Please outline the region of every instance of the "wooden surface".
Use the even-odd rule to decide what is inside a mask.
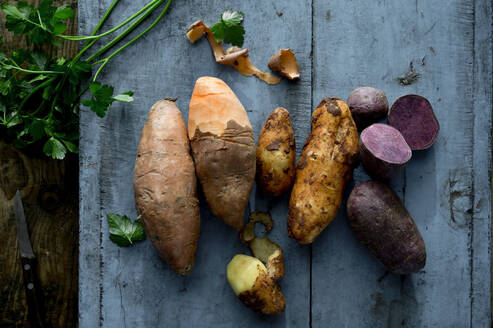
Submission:
[[[23,283],[13,207],[13,199],[16,189],[21,190],[33,249],[37,257],[39,274],[44,300],[47,321],[51,327],[73,327],[77,326],[78,237],[78,202],[77,195],[78,169],[76,156],[61,162],[42,158],[32,158],[0,140],[0,280],[1,284],[0,301],[0,327],[27,327],[27,316],[25,294]],[[23,40],[13,37],[4,30],[4,16],[0,16],[0,22],[2,26],[0,34],[4,36],[4,51],[23,44]],[[61,50],[55,50],[59,55],[72,56],[77,48],[76,43],[62,45]],[[70,31],[76,31],[77,19],[68,26]],[[63,2],[72,4],[75,9],[76,0]]]
[[[486,327],[490,325],[491,201],[490,181],[492,92],[491,3],[477,0],[431,1],[371,1],[317,0],[264,2],[176,0],[169,14],[147,37],[115,58],[102,76],[102,80],[116,85],[117,91],[133,90],[136,94],[134,103],[115,106],[102,121],[87,110],[81,114],[79,307],[81,327],[445,327]],[[237,253],[250,254],[234,231],[212,216],[206,205],[202,205],[202,225],[195,269],[190,277],[176,277],[160,259],[148,240],[124,250],[110,242],[105,215],[110,212],[136,216],[133,200],[132,174],[138,141],[149,109],[154,102],[165,97],[178,97],[177,104],[187,120],[189,100],[195,80],[202,75],[218,76],[228,83],[246,107],[256,135],[270,112],[279,105],[290,111],[295,130],[298,153],[308,132],[311,112],[324,96],[346,98],[351,90],[364,84],[384,89],[391,103],[402,94],[418,93],[430,99],[441,126],[440,134],[432,149],[414,153],[406,171],[390,183],[403,199],[424,237],[428,254],[426,267],[417,274],[402,276],[390,274],[356,240],[349,230],[342,207],[339,215],[311,246],[303,246],[286,237],[287,196],[277,199],[268,199],[253,190],[250,209],[271,210],[276,225],[270,236],[285,249],[286,275],[281,284],[287,300],[287,310],[279,316],[269,317],[253,314],[236,299],[225,278],[226,264]],[[297,55],[302,74],[301,80],[294,83],[283,80],[280,85],[270,86],[252,77],[244,77],[232,69],[215,64],[206,41],[191,46],[184,36],[187,26],[199,18],[212,24],[226,7],[245,12],[246,42],[253,61],[259,68],[266,68],[269,57],[280,48],[291,47]],[[80,33],[89,34],[111,1],[84,0],[79,3]],[[141,0],[121,2],[109,22],[112,26],[145,3]],[[397,79],[409,71],[411,62],[421,78],[405,87]],[[368,177],[359,167],[351,185]]]

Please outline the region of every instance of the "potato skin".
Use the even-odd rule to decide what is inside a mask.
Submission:
[[[426,248],[421,235],[413,219],[395,192],[383,183],[376,181],[367,181],[359,184],[353,189],[347,202],[347,215],[350,226],[355,235],[391,272],[399,274],[407,274],[418,271],[424,267],[426,262]]]
[[[288,111],[286,109],[279,107],[271,113],[261,130],[256,151],[257,182],[259,186],[264,193],[269,195],[278,196],[289,190],[294,180],[296,159],[296,153],[294,133],[292,128]]]
[[[260,312],[264,314],[275,314],[283,312],[286,304],[285,299],[278,283],[274,279],[274,278],[265,273],[260,272],[258,277],[251,289],[243,292],[238,295],[239,299],[249,308],[256,312]]]
[[[134,171],[134,184],[135,200],[137,211],[141,217],[145,230],[150,240],[161,256],[175,272],[182,275],[191,273],[198,242],[200,223],[200,216],[194,165],[191,155],[186,126],[179,110],[172,101],[160,100],[151,109],[139,143]]]
[[[335,217],[341,204],[344,190],[351,176],[358,157],[358,138],[357,129],[348,107],[344,101],[334,98],[324,98],[312,115],[311,132],[306,141],[297,165],[296,178],[289,203],[288,224],[288,236],[294,238],[304,244],[311,243],[320,233]]]
[[[348,105],[351,111],[354,120],[359,130],[361,130],[370,125],[386,117],[389,109],[388,101],[384,92],[381,90],[371,87],[359,87],[351,92],[348,98]]]

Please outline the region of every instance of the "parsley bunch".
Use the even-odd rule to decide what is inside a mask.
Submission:
[[[120,0],[114,0],[90,36],[71,36],[65,35],[67,20],[74,17],[74,11],[68,6],[54,7],[51,0],[43,0],[37,7],[19,0],[16,5],[3,3],[0,8],[6,15],[5,27],[16,35],[25,37],[29,49],[16,49],[7,54],[0,51],[0,137],[4,138],[19,149],[41,150],[48,156],[55,159],[63,159],[68,152],[78,153],[78,122],[81,97],[88,89],[91,95],[89,99],[82,100],[82,104],[88,107],[100,117],[104,117],[113,102],[133,102],[132,91],[115,94],[114,87],[97,83],[97,77],[110,60],[124,49],[138,40],[156,25],[167,12],[172,0],[153,0],[120,24],[104,33],[96,34]],[[72,59],[51,57],[46,52],[47,46],[60,46],[63,39],[73,41],[86,41],[79,53]],[[146,29],[105,57],[102,56],[116,45],[139,25],[164,2],[165,4],[159,15]],[[114,33],[126,26],[126,28],[110,41],[103,45],[90,56],[82,59],[83,55],[101,38]],[[98,66],[96,73],[92,74],[93,67]]]

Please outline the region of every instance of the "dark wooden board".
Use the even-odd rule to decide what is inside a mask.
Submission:
[[[0,280],[1,284],[0,303],[0,327],[27,327],[27,312],[26,303],[13,207],[13,197],[17,189],[21,190],[32,244],[38,260],[38,270],[43,297],[46,320],[50,327],[73,327],[77,325],[78,301],[77,295],[78,287],[78,174],[77,156],[62,161],[50,160],[46,158],[36,158],[29,154],[17,150],[0,140]],[[4,30],[5,16],[0,12],[0,34],[3,38],[2,50],[7,51],[26,46],[24,40]],[[77,42],[64,42],[62,47],[50,49],[53,55],[70,57],[75,55],[78,47]],[[56,0],[55,4],[68,4],[76,11],[77,0]],[[68,33],[75,33],[77,29],[77,18],[68,23]],[[40,4],[38,0],[29,3]]]
[[[175,2],[162,23],[145,38],[119,55],[102,76],[103,81],[116,85],[117,91],[134,90],[137,98],[133,103],[115,106],[103,120],[84,109],[81,116],[80,196],[80,271],[79,302],[81,327],[150,327],[154,326],[185,327],[249,327],[253,326],[332,327],[476,327],[490,325],[490,277],[491,201],[490,178],[491,150],[491,77],[492,73],[491,30],[491,4],[484,1],[415,2],[319,0],[298,2],[193,1]],[[206,206],[202,206],[202,227],[196,266],[192,275],[186,278],[177,278],[159,258],[148,241],[127,249],[120,249],[109,241],[105,214],[114,212],[134,216],[132,177],[137,144],[149,109],[154,102],[165,97],[178,97],[177,104],[187,120],[188,104],[195,80],[202,75],[218,76],[230,85],[246,108],[257,135],[268,114],[277,106],[285,106],[291,112],[299,152],[309,129],[311,111],[324,96],[346,98],[354,87],[369,85],[383,89],[391,102],[403,94],[417,93],[430,99],[441,125],[440,137],[430,150],[415,153],[404,174],[392,181],[392,186],[404,200],[422,233],[428,249],[428,263],[422,272],[404,277],[389,274],[355,239],[347,226],[343,207],[340,214],[312,246],[302,246],[286,237],[287,196],[278,200],[266,199],[254,190],[251,197],[251,209],[270,210],[276,223],[271,237],[284,248],[287,267],[282,287],[287,299],[286,312],[276,318],[253,314],[236,299],[225,278],[225,266],[234,254],[250,252],[239,241],[235,232],[213,217]],[[282,81],[280,85],[270,86],[214,62],[207,43],[189,44],[184,35],[188,25],[198,19],[213,23],[226,7],[245,11],[246,47],[250,49],[252,60],[260,68],[265,68],[269,57],[280,48],[290,47],[296,52],[303,78],[297,83]],[[80,33],[89,34],[111,1],[84,0],[79,5]],[[123,1],[109,20],[109,25],[115,25],[127,15],[143,5],[144,1]],[[411,61],[421,77],[412,85],[402,87],[397,78],[408,71]],[[351,185],[368,177],[359,167]]]

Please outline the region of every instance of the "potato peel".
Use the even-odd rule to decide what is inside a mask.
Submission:
[[[277,72],[282,76],[290,80],[295,80],[300,78],[300,72],[296,57],[294,53],[291,49],[280,49],[270,58],[268,66],[270,69]]]
[[[215,40],[213,35],[208,26],[200,20],[192,24],[188,29],[186,35],[190,42],[194,43],[201,39],[204,34],[208,40],[214,56],[217,63],[234,67],[237,71],[246,76],[255,76],[261,80],[269,84],[276,84],[280,83],[280,79],[277,77],[269,73],[260,71],[259,69],[254,66],[249,57],[248,53],[248,49],[241,49],[237,47],[232,47],[225,51],[223,48],[222,42],[219,43]]]
[[[248,245],[255,239],[255,234],[254,230],[256,223],[261,223],[265,226],[265,231],[268,232],[272,229],[273,225],[273,221],[269,213],[265,213],[256,211],[251,213],[249,217],[249,221],[243,228],[240,232],[239,237],[242,242]]]

